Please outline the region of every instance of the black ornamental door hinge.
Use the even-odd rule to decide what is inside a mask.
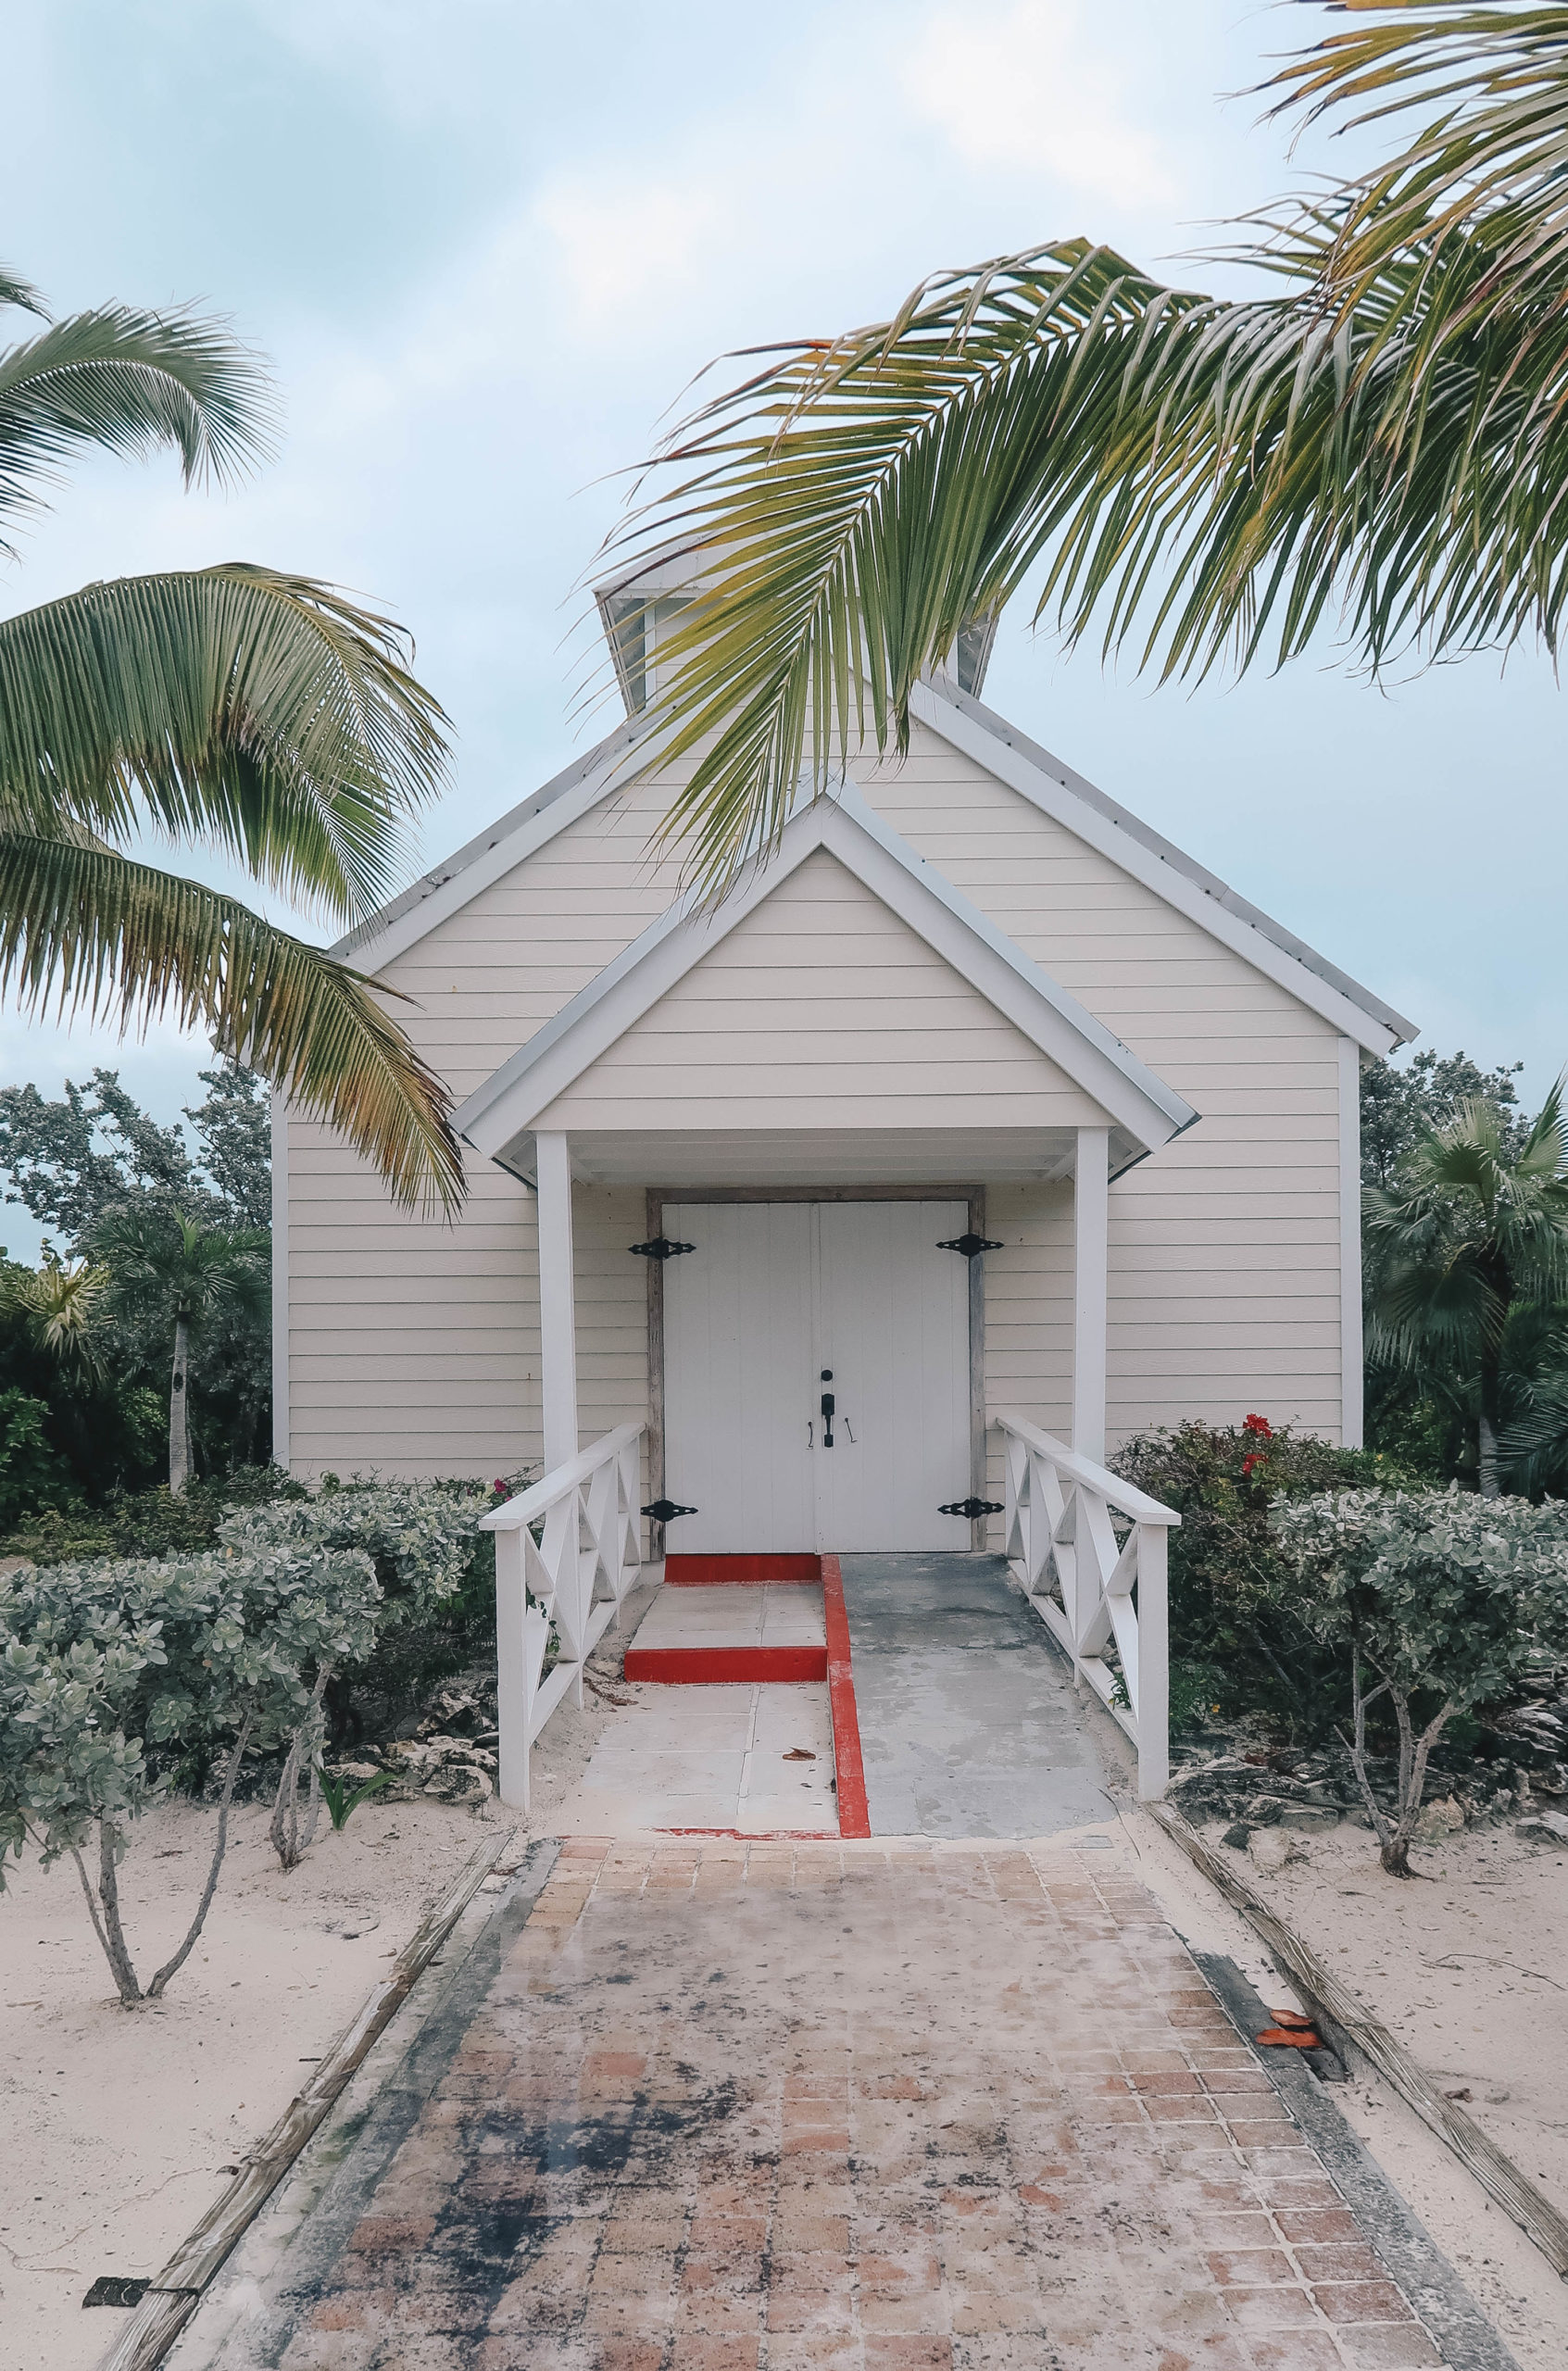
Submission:
[[[678,1503],[667,1498],[661,1498],[641,1509],[645,1515],[660,1524],[667,1524],[681,1517],[700,1512],[696,1507]]]
[[[633,1245],[628,1248],[632,1254],[662,1262],[672,1258],[695,1252],[696,1247],[690,1242],[673,1241],[660,1236],[648,1241]]]
[[[975,1520],[983,1516],[1005,1511],[1001,1503],[985,1500],[972,1495],[962,1500],[940,1505],[937,1511],[945,1515],[971,1520]]]
[[[972,1261],[980,1254],[990,1249],[1003,1248],[999,1240],[984,1237],[971,1231],[957,1238],[939,1241],[936,1247],[961,1254],[967,1261]]]

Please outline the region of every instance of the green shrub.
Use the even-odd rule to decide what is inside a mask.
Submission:
[[[1568,1656],[1568,1506],[1462,1493],[1455,1485],[1445,1490],[1351,1489],[1275,1506],[1271,1519],[1297,1620],[1348,1670],[1353,1731],[1346,1740],[1388,1872],[1408,1876],[1408,1852],[1424,1791],[1428,1757],[1448,1727],[1480,1704],[1505,1699],[1524,1679]],[[1366,1712],[1386,1697],[1399,1736],[1398,1786],[1392,1817],[1378,1805],[1366,1769]],[[1374,1687],[1364,1687],[1363,1666],[1376,1675]]]
[[[0,1543],[0,1552],[25,1555],[41,1565],[101,1556],[157,1559],[198,1553],[217,1546],[222,1518],[238,1506],[307,1497],[306,1489],[277,1466],[241,1468],[217,1478],[193,1481],[179,1498],[166,1485],[113,1497],[101,1506],[72,1505],[44,1510],[22,1517]],[[166,1426],[167,1410],[158,1418]]]
[[[355,1669],[336,1674],[326,1698],[335,1738],[361,1731],[366,1703],[395,1713],[484,1650],[494,1638],[494,1544],[490,1535],[478,1532],[478,1519],[493,1502],[493,1493],[467,1483],[344,1483],[227,1513],[218,1527],[221,1544],[245,1553],[355,1549],[370,1557],[384,1597],[373,1648]]]
[[[76,1859],[96,1931],[126,2007],[159,1997],[199,1936],[225,1853],[229,1805],[245,1752],[283,1745],[311,1718],[320,1673],[370,1651],[381,1594],[370,1559],[357,1550],[307,1546],[252,1555],[212,1553],[165,1562],[108,1561],[29,1569],[0,1581],[0,1884],[6,1858],[34,1843],[46,1863],[69,1850]],[[138,1818],[171,1783],[182,1753],[207,1760],[219,1752],[227,1760],[215,1850],[206,1886],[184,1941],[143,1990],[120,1922],[117,1872]],[[90,1881],[82,1850],[94,1841],[98,1876]]]
[[[1347,1450],[1250,1414],[1240,1426],[1218,1427],[1193,1423],[1136,1436],[1117,1452],[1114,1467],[1125,1479],[1181,1514],[1183,1524],[1170,1535],[1170,1607],[1173,1733],[1201,1724],[1216,1704],[1224,1714],[1258,1713],[1294,1740],[1327,1736],[1342,1705],[1343,1683],[1333,1656],[1292,1615],[1280,1546],[1269,1524],[1273,1504],[1333,1488],[1403,1480],[1403,1474],[1376,1453]]]

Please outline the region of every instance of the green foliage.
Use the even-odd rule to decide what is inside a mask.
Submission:
[[[1125,1479],[1181,1514],[1182,1525],[1170,1534],[1169,1564],[1173,1731],[1199,1725],[1217,1702],[1224,1713],[1260,1712],[1298,1740],[1325,1734],[1336,1711],[1332,1660],[1292,1617],[1281,1586],[1285,1568],[1269,1517],[1273,1503],[1350,1484],[1374,1485],[1404,1477],[1374,1452],[1347,1451],[1253,1415],[1241,1426],[1214,1427],[1193,1423],[1136,1436],[1117,1452],[1116,1469]]]
[[[73,1255],[110,1215],[165,1220],[178,1210],[211,1227],[264,1227],[270,1215],[270,1121],[266,1095],[254,1073],[227,1065],[201,1073],[207,1095],[185,1113],[195,1140],[194,1151],[181,1130],[152,1122],[110,1071],[97,1069],[85,1087],[68,1081],[62,1099],[47,1100],[31,1085],[0,1089],[0,1171],[8,1197],[61,1236]],[[64,1280],[82,1275],[47,1257],[37,1276],[18,1266],[0,1271],[0,1376],[48,1402],[51,1444],[69,1463],[81,1496],[95,1501],[150,1481],[166,1466],[169,1337],[163,1312],[108,1309],[95,1276],[83,1348],[91,1353],[92,1375],[42,1359],[32,1307],[51,1284],[57,1302]],[[264,1293],[212,1311],[188,1361],[194,1448],[204,1468],[216,1472],[265,1457],[270,1426],[269,1312]]]
[[[1568,1295],[1568,1120],[1560,1079],[1532,1123],[1510,1128],[1494,1104],[1463,1098],[1448,1123],[1424,1132],[1403,1159],[1391,1188],[1367,1188],[1363,1204],[1367,1277],[1369,1364],[1407,1373],[1474,1425],[1477,1479],[1483,1495],[1494,1496],[1499,1486],[1499,1436],[1521,1382],[1562,1369]]]
[[[196,1480],[178,1498],[164,1485],[136,1493],[117,1495],[99,1506],[45,1510],[22,1521],[0,1544],[0,1553],[24,1555],[43,1565],[98,1557],[163,1559],[203,1553],[218,1546],[220,1523],[236,1505],[262,1503],[276,1498],[305,1499],[307,1491],[279,1467],[240,1468],[209,1480]],[[155,1405],[155,1421],[162,1427],[166,1411]]]
[[[1403,1162],[1431,1133],[1456,1119],[1461,1104],[1480,1100],[1489,1103],[1503,1118],[1505,1133],[1515,1128],[1516,1092],[1512,1082],[1524,1067],[1518,1062],[1486,1073],[1461,1051],[1444,1058],[1426,1048],[1398,1064],[1379,1057],[1364,1062],[1361,1071],[1360,1098],[1362,1186],[1390,1189]]]
[[[1506,1700],[1521,1681],[1568,1656],[1568,1509],[1557,1501],[1537,1507],[1519,1499],[1485,1499],[1451,1486],[1448,1491],[1348,1490],[1278,1504],[1271,1522],[1286,1571],[1279,1595],[1310,1635],[1349,1666],[1355,1736],[1350,1748],[1390,1873],[1404,1875],[1430,1753],[1450,1721],[1482,1704]],[[1400,1735],[1399,1786],[1394,1818],[1386,1818],[1374,1799],[1365,1770],[1365,1711],[1386,1694]],[[1363,1693],[1361,1664],[1375,1673],[1379,1686]]]
[[[97,1932],[126,2004],[158,1996],[194,1942],[215,1887],[226,1836],[227,1805],[244,1750],[281,1744],[310,1716],[314,1675],[370,1651],[381,1594],[370,1559],[353,1549],[309,1547],[258,1555],[208,1554],[163,1562],[98,1562],[26,1570],[0,1581],[0,1884],[6,1858],[33,1842],[46,1863],[67,1850],[76,1854]],[[217,1852],[196,1918],[180,1951],[141,1989],[120,1926],[115,1872],[137,1818],[169,1785],[180,1753],[208,1757],[222,1748],[229,1763]],[[94,1896],[80,1857],[92,1831],[97,1830],[99,1875]]]
[[[315,581],[240,561],[94,583],[0,621],[0,975],[24,1007],[116,1019],[122,1028],[170,1014],[287,1088],[299,1108],[330,1120],[382,1170],[396,1198],[458,1206],[464,1185],[445,1091],[356,971],[227,896],[153,868],[128,852],[153,838],[223,853],[257,882],[353,925],[393,888],[404,824],[437,791],[445,764],[445,717],[408,669],[408,639],[393,622]],[[267,449],[269,397],[253,357],[219,323],[179,309],[149,314],[117,306],[51,322],[0,355],[0,530],[38,502],[62,460],[88,447],[132,455],[172,448],[187,479],[233,477]],[[0,302],[42,310],[34,291],[0,275]]]
[[[353,1549],[370,1557],[384,1596],[374,1651],[334,1681],[327,1700],[339,1737],[362,1726],[358,1706],[365,1702],[398,1711],[426,1687],[461,1666],[494,1637],[494,1543],[477,1529],[478,1517],[493,1503],[491,1494],[470,1486],[435,1483],[350,1484],[324,1487],[317,1494],[256,1505],[225,1517],[219,1527],[221,1544],[245,1555]]]
[[[42,1507],[62,1507],[69,1504],[75,1495],[69,1471],[47,1438],[49,1411],[46,1405],[14,1386],[0,1391],[0,1524],[10,1525],[22,1513]]]
[[[358,1806],[392,1784],[394,1773],[383,1771],[349,1790],[348,1781],[326,1772],[321,1775],[320,1787],[334,1832],[342,1832],[353,1813]]]

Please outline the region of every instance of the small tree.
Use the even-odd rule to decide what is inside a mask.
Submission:
[[[1389,1875],[1408,1877],[1410,1845],[1421,1807],[1430,1753],[1454,1716],[1507,1695],[1524,1675],[1568,1651],[1568,1510],[1559,1501],[1537,1507],[1519,1499],[1485,1499],[1452,1487],[1447,1491],[1353,1490],[1275,1505],[1271,1519],[1289,1571],[1291,1610],[1311,1633],[1350,1658],[1353,1726],[1346,1746]],[[1367,1767],[1366,1716],[1372,1705],[1387,1697],[1399,1735],[1398,1779],[1392,1816],[1377,1801]],[[1367,1666],[1377,1685],[1364,1687]]]
[[[123,2006],[159,1999],[199,1938],[220,1878],[235,1783],[247,1749],[276,1746],[310,1720],[315,1674],[368,1651],[381,1593],[369,1559],[351,1550],[261,1556],[207,1555],[175,1563],[111,1562],[32,1568],[0,1582],[0,1885],[6,1858],[33,1841],[46,1863],[69,1851]],[[117,1875],[137,1819],[169,1788],[179,1756],[222,1757],[223,1775],[214,1850],[202,1894],[182,1943],[143,1988],[122,1926]],[[97,1862],[91,1877],[84,1850]]]
[[[91,1230],[91,1254],[110,1272],[110,1304],[119,1314],[155,1316],[172,1325],[173,1346],[169,1407],[169,1489],[176,1497],[184,1490],[190,1474],[189,1355],[192,1338],[222,1309],[261,1307],[267,1296],[270,1238],[264,1229],[215,1227],[176,1210],[142,1209],[109,1212]]]

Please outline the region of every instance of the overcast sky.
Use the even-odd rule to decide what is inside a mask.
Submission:
[[[1260,122],[1255,86],[1271,55],[1333,26],[1326,9],[1189,0],[798,0],[783,11],[721,0],[76,0],[4,8],[11,73],[0,251],[62,310],[106,299],[210,304],[271,358],[286,410],[280,459],[238,495],[184,496],[170,462],[82,468],[0,580],[0,602],[15,609],[97,576],[241,557],[335,579],[396,611],[417,636],[419,671],[452,713],[459,735],[453,787],[409,856],[416,871],[545,780],[612,721],[578,712],[586,643],[579,583],[663,413],[707,361],[737,345],[880,317],[927,270],[1083,232],[1201,284],[1216,276],[1175,260],[1209,239],[1208,223],[1273,197],[1336,153]],[[1526,1065],[1525,1090],[1537,1099],[1568,1053],[1561,904],[1566,856],[1561,693],[1538,657],[1474,660],[1374,692],[1323,654],[1285,673],[1191,694],[1108,676],[1085,655],[1065,664],[1018,619],[1004,621],[986,698],[1421,1024],[1425,1043]],[[193,1098],[203,1050],[167,1035],[121,1048],[0,1016],[0,1076],[50,1089],[107,1059],[162,1117]],[[29,1248],[26,1221],[4,1211],[0,1238]]]

